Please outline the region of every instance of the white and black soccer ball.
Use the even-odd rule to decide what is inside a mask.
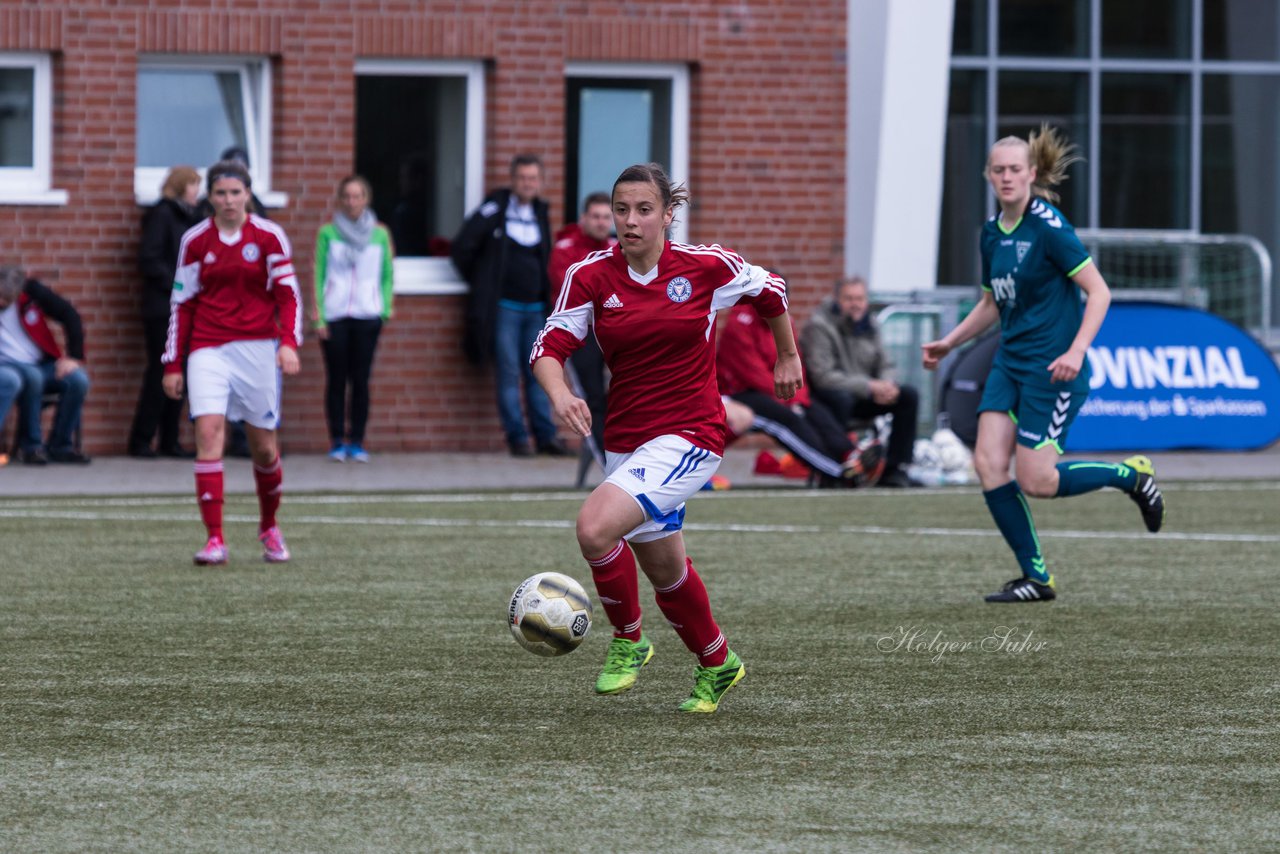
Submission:
[[[539,656],[550,657],[562,655],[571,652],[581,644],[591,628],[592,607],[589,597],[581,585],[571,577],[557,572],[542,572],[529,577],[517,587],[511,598],[508,613],[509,628],[518,643],[527,650]]]

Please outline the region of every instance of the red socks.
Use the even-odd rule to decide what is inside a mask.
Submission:
[[[276,514],[281,502],[283,474],[279,456],[272,463],[264,468],[254,464],[254,476],[260,508],[260,524],[259,533],[264,532],[276,525]]]
[[[727,644],[712,615],[707,592],[690,559],[686,558],[684,571],[679,580],[669,587],[660,589],[655,587],[655,599],[660,609],[690,651],[694,653],[703,667],[721,666],[727,658]],[[638,642],[641,635],[641,610],[639,606],[638,580],[635,556],[625,540],[621,540],[609,553],[599,558],[589,560],[598,597],[614,630],[614,636]]]
[[[614,636],[638,642],[641,635],[641,612],[639,604],[637,569],[634,555],[625,540],[620,540],[613,550],[602,557],[588,560],[591,570],[598,598],[614,630]]]
[[[686,558],[685,571],[677,582],[666,588],[655,588],[655,600],[665,616],[690,651],[697,656],[700,664],[705,667],[714,667],[723,665],[727,657],[727,644],[712,615],[707,592],[690,559]]]
[[[197,501],[201,516],[208,533],[208,537],[222,539],[223,534],[222,525],[224,496],[223,487],[223,464],[221,460],[203,461],[197,460],[194,465]]]

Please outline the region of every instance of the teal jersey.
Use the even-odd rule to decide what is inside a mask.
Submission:
[[[994,361],[1021,381],[1058,390],[1089,391],[1090,370],[1087,358],[1077,378],[1069,383],[1052,383],[1047,365],[1070,349],[1083,319],[1082,291],[1071,279],[1092,260],[1063,214],[1044,200],[1033,198],[1024,214],[1010,231],[1005,231],[998,214],[986,222],[981,233],[982,288],[992,293],[1000,311],[1001,343]]]

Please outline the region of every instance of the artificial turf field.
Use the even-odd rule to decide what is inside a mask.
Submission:
[[[836,492],[790,490],[704,494],[691,502],[686,537],[727,638],[746,663],[747,677],[710,717],[675,713],[692,685],[692,660],[640,585],[656,656],[629,694],[597,698],[591,688],[610,633],[601,610],[583,648],[561,659],[539,659],[517,647],[504,624],[507,599],[519,580],[538,570],[564,570],[592,589],[571,532],[581,494],[287,496],[281,520],[295,561],[268,568],[253,538],[257,504],[248,496],[228,499],[230,567],[200,570],[189,562],[202,537],[193,502],[183,498],[0,500],[0,849],[7,851],[436,851],[1275,850],[1280,847],[1280,598],[1276,484],[1165,484],[1171,514],[1164,534],[1146,535],[1131,501],[1115,492],[1033,504],[1060,596],[1053,604],[985,605],[980,598],[1017,573],[975,490]]]

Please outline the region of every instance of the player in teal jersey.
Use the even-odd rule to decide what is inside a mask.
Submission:
[[[948,353],[999,320],[1002,338],[981,400],[974,460],[990,512],[1018,561],[1023,574],[986,599],[989,603],[1047,601],[1056,597],[1054,576],[1047,571],[1026,495],[1042,498],[1067,497],[1111,486],[1126,492],[1138,504],[1148,531],[1158,532],[1164,520],[1164,500],[1155,483],[1153,464],[1144,456],[1132,457],[1119,464],[1100,462],[1058,463],[1070,426],[1089,392],[1088,350],[1111,304],[1109,288],[1062,213],[1051,202],[1058,198],[1051,188],[1065,179],[1065,168],[1076,159],[1073,148],[1051,128],[1044,126],[1027,140],[1012,136],[999,140],[990,151],[985,173],[998,199],[1000,212],[986,223],[982,231],[983,297],[973,311],[944,338],[923,344],[923,366],[933,370]],[[1010,478],[1010,462],[1016,462],[1017,480]]]

